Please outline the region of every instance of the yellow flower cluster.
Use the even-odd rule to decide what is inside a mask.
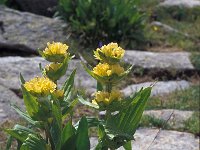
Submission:
[[[106,77],[115,74],[119,76],[124,72],[124,68],[120,66],[119,62],[122,57],[124,56],[125,50],[120,47],[119,47],[117,43],[110,43],[110,44],[102,46],[101,48],[97,48],[97,49],[98,50],[94,51],[94,55],[96,59],[100,60],[100,62],[97,66],[93,68],[93,73],[94,73],[102,77]],[[113,60],[114,59],[116,60]]]
[[[117,74],[119,76],[124,72],[124,68],[122,67],[118,64],[110,65],[107,63],[100,63],[95,67],[93,69],[93,73],[94,73],[102,77],[109,76],[114,75],[112,74]]]
[[[62,98],[64,95],[64,90],[56,90],[52,93],[57,97],[55,98]]]
[[[103,59],[99,53],[102,53],[107,57],[113,58],[120,59],[124,56],[125,50],[120,47],[119,47],[117,43],[110,43],[110,44],[102,46],[101,48],[97,48],[95,52],[94,50],[94,55],[96,59],[100,60],[104,60]]]
[[[108,105],[115,100],[121,100],[122,95],[120,91],[116,90],[112,90],[114,91],[110,91],[112,92],[110,93],[103,91],[99,91],[95,93],[95,97],[93,101],[92,99],[92,103],[94,104],[97,104],[101,102],[102,102],[107,105]]]
[[[63,44],[59,42],[53,42],[52,44],[48,42],[47,45],[47,46],[43,52],[45,55],[65,55],[67,53],[68,47],[66,44]]]
[[[60,42],[55,42],[49,43],[48,41],[47,46],[44,51],[39,51],[42,56],[48,61],[53,62],[57,62],[61,63],[65,60],[64,59],[70,56],[69,52],[66,50],[68,50],[68,46],[67,45]]]
[[[36,77],[34,78],[29,81],[25,82],[24,86],[28,92],[29,91],[32,94],[36,96],[45,96],[49,94],[54,92],[56,89],[56,84],[52,81],[49,79],[45,77]]]
[[[58,63],[52,63],[48,65],[45,67],[46,72],[47,71],[56,71],[60,68],[62,64]]]

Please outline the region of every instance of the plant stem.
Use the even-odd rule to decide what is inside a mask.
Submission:
[[[106,110],[105,120],[106,118],[106,120],[111,116],[111,112],[108,110]]]
[[[49,139],[52,150],[55,150],[55,146],[50,132],[49,123],[46,125],[45,131],[47,139],[48,140]],[[47,141],[47,143],[48,143],[48,142]]]
[[[106,84],[106,92],[107,92],[111,93],[112,89],[112,85],[113,84],[110,83]]]

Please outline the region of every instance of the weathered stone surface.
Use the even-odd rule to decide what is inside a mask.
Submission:
[[[173,6],[178,6],[182,7],[191,8],[200,6],[200,1],[198,0],[165,0],[164,2],[160,3],[160,6],[168,7]]]
[[[135,136],[135,141],[132,142],[132,149],[135,150],[198,150],[199,148],[199,138],[195,138],[193,134],[188,133],[173,131],[161,130],[160,133],[158,129],[140,129],[136,131]],[[91,138],[91,146],[92,146],[96,145],[97,141],[97,138]],[[119,148],[119,150],[123,150],[123,148]],[[91,147],[91,149],[94,149],[94,147]]]
[[[17,113],[11,108],[10,104],[15,104],[19,106],[23,106],[23,100],[18,97],[15,93],[7,88],[4,87],[0,85],[0,94],[1,92],[0,97],[0,124],[4,122],[3,121],[7,119],[7,118],[11,119],[12,118],[18,117],[19,116],[15,114]]]
[[[166,53],[147,52],[136,51],[132,51],[128,50],[130,51],[126,51],[125,57],[124,61],[135,66],[141,67],[145,69],[169,69],[184,70],[193,70],[194,68],[189,58],[190,54],[186,52],[182,52]]]
[[[185,111],[169,109],[165,109],[161,110],[148,110],[144,112],[144,115],[146,115],[154,117],[158,119],[161,119],[167,121],[168,124],[174,129],[175,129],[179,128],[184,127],[184,122],[192,116],[193,112],[194,111]]]
[[[138,91],[143,87],[148,87],[154,85],[152,89],[151,96],[154,96],[167,94],[173,92],[177,90],[182,90],[190,87],[190,83],[188,81],[182,80],[180,81],[160,81],[156,83],[154,82],[147,82],[138,84],[134,84],[129,86],[122,90],[122,92],[123,92],[125,96],[129,96],[129,95]]]
[[[66,36],[67,36],[64,32],[64,28],[67,26],[63,22],[58,20],[52,19],[45,17],[36,15],[29,13],[21,12],[7,8],[3,6],[0,6],[0,49],[6,48],[11,49],[17,49],[23,51],[27,51],[31,53],[36,53],[36,51],[39,47],[41,49],[45,47],[47,42],[52,41],[59,41],[61,42],[66,41]]]
[[[0,85],[4,85],[6,87],[10,89],[19,89],[20,87],[19,76],[20,72],[24,77],[27,81],[28,80],[36,76],[41,76],[41,73],[39,69],[39,65],[37,64],[41,63],[43,67],[44,66],[49,62],[45,61],[42,57],[31,57],[27,58],[19,57],[0,57]],[[84,70],[79,60],[73,60],[69,62],[68,70],[66,76],[62,77],[59,83],[64,83],[65,80],[72,71],[73,69],[77,68],[77,71],[75,79],[75,85],[80,88],[80,87],[84,87],[88,90],[91,88],[95,88],[96,84],[95,80],[90,77]]]

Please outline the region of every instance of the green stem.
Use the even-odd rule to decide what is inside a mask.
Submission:
[[[55,146],[51,135],[49,125],[50,127],[49,122],[46,126],[45,131],[47,139],[48,140],[49,139],[51,145],[51,149],[54,150],[55,150]]]
[[[106,92],[107,92],[111,93],[112,89],[112,85],[113,84],[110,83],[106,84]]]
[[[111,116],[111,112],[108,110],[106,110],[105,120],[106,118],[106,120]]]

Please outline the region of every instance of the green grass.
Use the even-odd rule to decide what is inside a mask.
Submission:
[[[190,57],[190,59],[192,63],[197,70],[200,70],[200,53],[193,53]]]
[[[152,1],[141,0],[140,5],[140,7],[143,11],[147,13],[148,18],[149,22],[146,27],[145,32],[146,42],[147,40],[148,45],[146,45],[146,49],[153,48],[168,49],[175,50],[175,51],[179,50],[190,51],[194,52],[195,51],[200,51],[200,25],[199,27],[200,21],[200,8],[198,7],[190,9],[183,8],[179,7],[168,7],[170,8],[157,7],[157,5],[161,2],[158,0],[150,0]],[[176,30],[178,30],[178,34],[177,32],[170,32],[165,30],[165,29],[158,27],[158,30],[153,30],[153,28],[150,24],[153,21],[158,21],[162,23],[170,26]],[[186,33],[189,36],[185,36]]]
[[[192,117],[191,117],[183,123],[183,127],[178,128],[174,129],[174,127],[172,126],[166,121],[165,120],[156,118],[152,116],[147,115],[143,115],[139,125],[139,127],[151,127],[160,128],[168,130],[178,130],[176,131],[187,132],[192,133],[197,136],[200,136],[200,119],[199,121],[200,114],[198,112],[194,112],[196,113],[193,113]]]
[[[198,136],[200,136],[200,119],[199,121],[200,116],[199,112],[194,112],[196,113],[193,113],[192,117],[189,118],[189,119],[184,122],[184,128],[180,130],[187,131],[194,134]]]
[[[190,88],[185,90],[179,91],[174,92],[168,95],[163,96],[151,97],[148,102],[147,105],[146,109],[150,110],[151,109],[172,109],[187,110],[198,111],[200,108],[200,104],[199,106],[200,100],[200,85],[196,85],[191,87]]]
[[[156,118],[152,116],[147,115],[143,115],[139,125],[139,127],[155,127],[165,129],[169,129],[170,127],[170,126],[165,120]]]

